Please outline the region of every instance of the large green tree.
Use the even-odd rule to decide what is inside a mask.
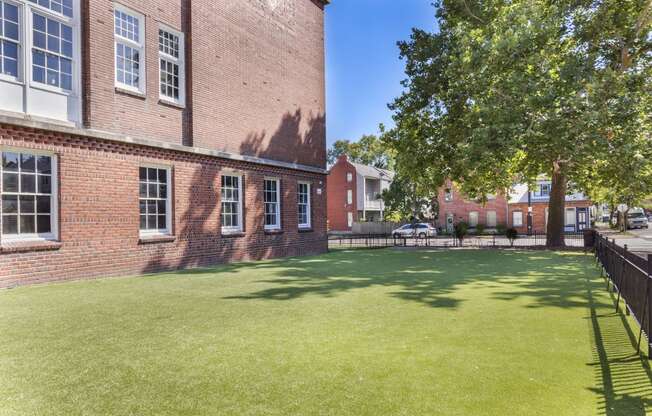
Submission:
[[[552,178],[547,241],[548,246],[562,246],[565,197],[570,182],[589,192],[593,183],[615,172],[624,183],[624,170],[613,166],[619,159],[613,155],[613,148],[632,144],[638,149],[649,140],[652,74],[651,0],[547,0],[442,0],[436,4],[439,29],[435,34],[415,29],[410,40],[399,44],[401,55],[406,61],[405,93],[390,106],[395,112],[396,130],[402,132],[391,137],[393,148],[412,149],[413,164],[445,172],[471,197],[479,197],[508,188],[517,180],[533,182],[538,175],[545,174]],[[651,160],[643,158],[639,161],[646,166]]]
[[[340,155],[346,154],[350,161],[383,169],[392,169],[394,164],[393,151],[385,145],[381,139],[375,135],[363,135],[358,141],[354,142],[347,140],[337,140],[328,150],[327,154],[329,166],[334,164]]]

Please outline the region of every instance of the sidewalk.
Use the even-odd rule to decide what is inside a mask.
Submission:
[[[652,253],[652,236],[649,235],[645,236],[641,236],[628,232],[622,233],[612,230],[597,229],[599,233],[607,238],[615,240],[616,244],[622,247],[627,246],[628,250],[634,252],[643,257],[647,257],[647,253]]]

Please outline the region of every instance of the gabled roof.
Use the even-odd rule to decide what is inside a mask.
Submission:
[[[372,166],[364,165],[352,162],[348,162],[355,167],[357,173],[365,177],[368,177],[389,180],[387,181],[392,181],[395,175],[395,172],[384,169],[377,168]]]

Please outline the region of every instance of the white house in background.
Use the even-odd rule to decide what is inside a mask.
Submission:
[[[384,218],[384,206],[381,196],[383,191],[389,188],[394,178],[395,173],[391,171],[361,164],[355,163],[350,163],[354,166],[356,173],[357,192],[356,192],[358,220],[367,221],[382,221]]]

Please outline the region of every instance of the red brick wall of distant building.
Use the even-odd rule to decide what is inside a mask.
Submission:
[[[532,231],[538,233],[546,233],[546,222],[545,211],[548,207],[548,203],[534,202],[536,203],[532,203],[532,221],[533,227]],[[518,211],[522,212],[523,224],[521,227],[514,227],[521,233],[527,233],[527,225],[528,203],[515,203],[509,205],[508,227],[513,227],[513,212]],[[593,202],[589,201],[567,201],[565,205],[566,208],[590,208]]]
[[[469,214],[472,212],[478,212],[478,223],[486,226],[487,212],[492,211],[496,211],[496,225],[506,225],[507,221],[507,201],[504,195],[499,194],[484,204],[470,200],[449,182],[439,190],[438,196],[439,204],[439,217],[438,226],[445,227],[446,218],[448,214],[454,214],[454,222],[469,222]],[[452,193],[452,201],[447,202],[445,198],[445,189],[451,189]]]
[[[0,124],[0,146],[51,151],[57,155],[59,176],[59,218],[60,242],[38,247],[3,245],[0,249],[0,287],[55,280],[92,278],[98,276],[115,276],[210,265],[231,261],[319,253],[327,251],[325,175],[216,158],[190,153],[134,145]],[[152,163],[172,167],[173,241],[142,244],[139,239],[139,166]],[[244,233],[236,237],[222,236],[220,232],[220,175],[225,169],[236,170],[244,174]],[[263,226],[263,179],[270,176],[280,177],[282,198],[282,234],[267,234]],[[312,182],[312,230],[300,233],[297,223],[296,184],[298,180]]]
[[[357,201],[356,194],[357,190],[356,171],[355,167],[347,161],[346,156],[341,156],[329,172],[327,191],[328,196],[327,211],[329,226],[329,230],[334,231],[352,231],[348,224],[348,212],[352,213],[354,220],[357,218]],[[350,189],[353,194],[353,204],[347,204],[347,193]],[[347,173],[352,174],[352,182],[347,182]]]

